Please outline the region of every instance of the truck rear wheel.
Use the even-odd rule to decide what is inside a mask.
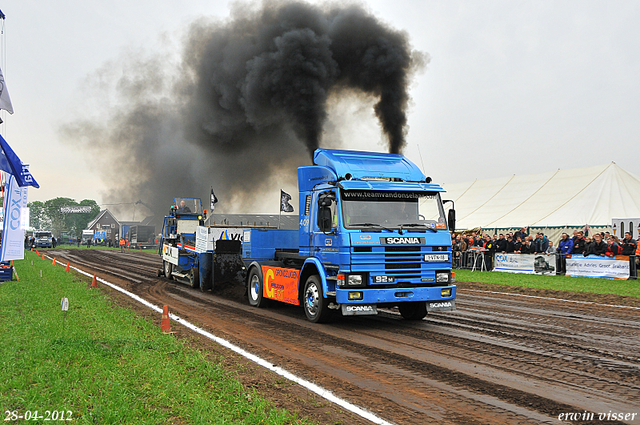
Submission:
[[[327,322],[330,318],[330,312],[328,306],[328,300],[323,297],[321,280],[319,275],[311,275],[306,281],[303,294],[303,307],[308,320],[314,323],[320,323]]]
[[[163,269],[164,275],[167,279],[171,280],[172,278],[173,265],[167,261],[163,261]]]
[[[405,320],[415,320],[413,321],[421,320],[427,315],[427,311],[426,302],[407,302],[401,303],[398,307],[400,312],[402,316]]]
[[[247,288],[248,300],[250,305],[256,307],[265,307],[268,300],[263,297],[263,280],[261,274],[257,268],[254,267],[250,270],[247,282],[248,287]]]
[[[189,281],[190,286],[196,290],[199,286],[199,272],[197,268],[193,267],[194,268],[191,268],[188,275]]]

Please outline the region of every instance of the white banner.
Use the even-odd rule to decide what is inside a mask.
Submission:
[[[581,255],[577,255],[566,259],[566,275],[571,276],[596,277],[600,278],[623,279],[628,279],[630,274],[629,271],[629,257],[625,256],[617,256],[613,258],[597,256],[592,255],[585,257]]]
[[[220,240],[238,240],[242,241],[243,237],[243,228],[235,228],[231,227],[227,228],[210,228],[199,226],[196,233],[196,252],[201,253],[215,250],[215,241]]]
[[[493,271],[530,274],[540,274],[555,275],[556,271],[555,262],[556,259],[554,255],[514,254],[502,254],[496,253],[494,259],[494,266]]]
[[[22,216],[27,206],[27,187],[19,187],[14,176],[7,173],[8,178],[8,182],[5,187],[4,221],[3,225],[2,244],[0,248],[0,261],[19,260],[24,259],[24,235],[23,220]]]

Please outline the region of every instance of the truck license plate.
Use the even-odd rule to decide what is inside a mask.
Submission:
[[[425,254],[424,257],[424,261],[427,262],[444,262],[448,261],[449,257],[448,254]]]

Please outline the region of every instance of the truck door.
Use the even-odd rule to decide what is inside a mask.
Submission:
[[[316,206],[315,218],[312,225],[313,232],[312,239],[312,254],[318,258],[325,264],[338,264],[338,239],[337,235],[338,223],[338,218],[337,197],[335,191],[331,190],[327,190],[318,194]]]

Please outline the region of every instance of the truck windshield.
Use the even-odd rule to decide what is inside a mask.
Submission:
[[[363,191],[341,191],[343,223],[346,228],[370,229],[376,225],[389,229],[423,230],[428,229],[435,230],[446,229],[446,222],[441,200],[438,192],[415,192],[393,191],[385,192]]]
[[[200,198],[175,198],[174,200],[177,212],[182,213],[187,213],[200,214],[202,213],[201,202]]]
[[[50,233],[52,232],[35,232],[34,237],[37,238],[50,238],[52,234]]]

